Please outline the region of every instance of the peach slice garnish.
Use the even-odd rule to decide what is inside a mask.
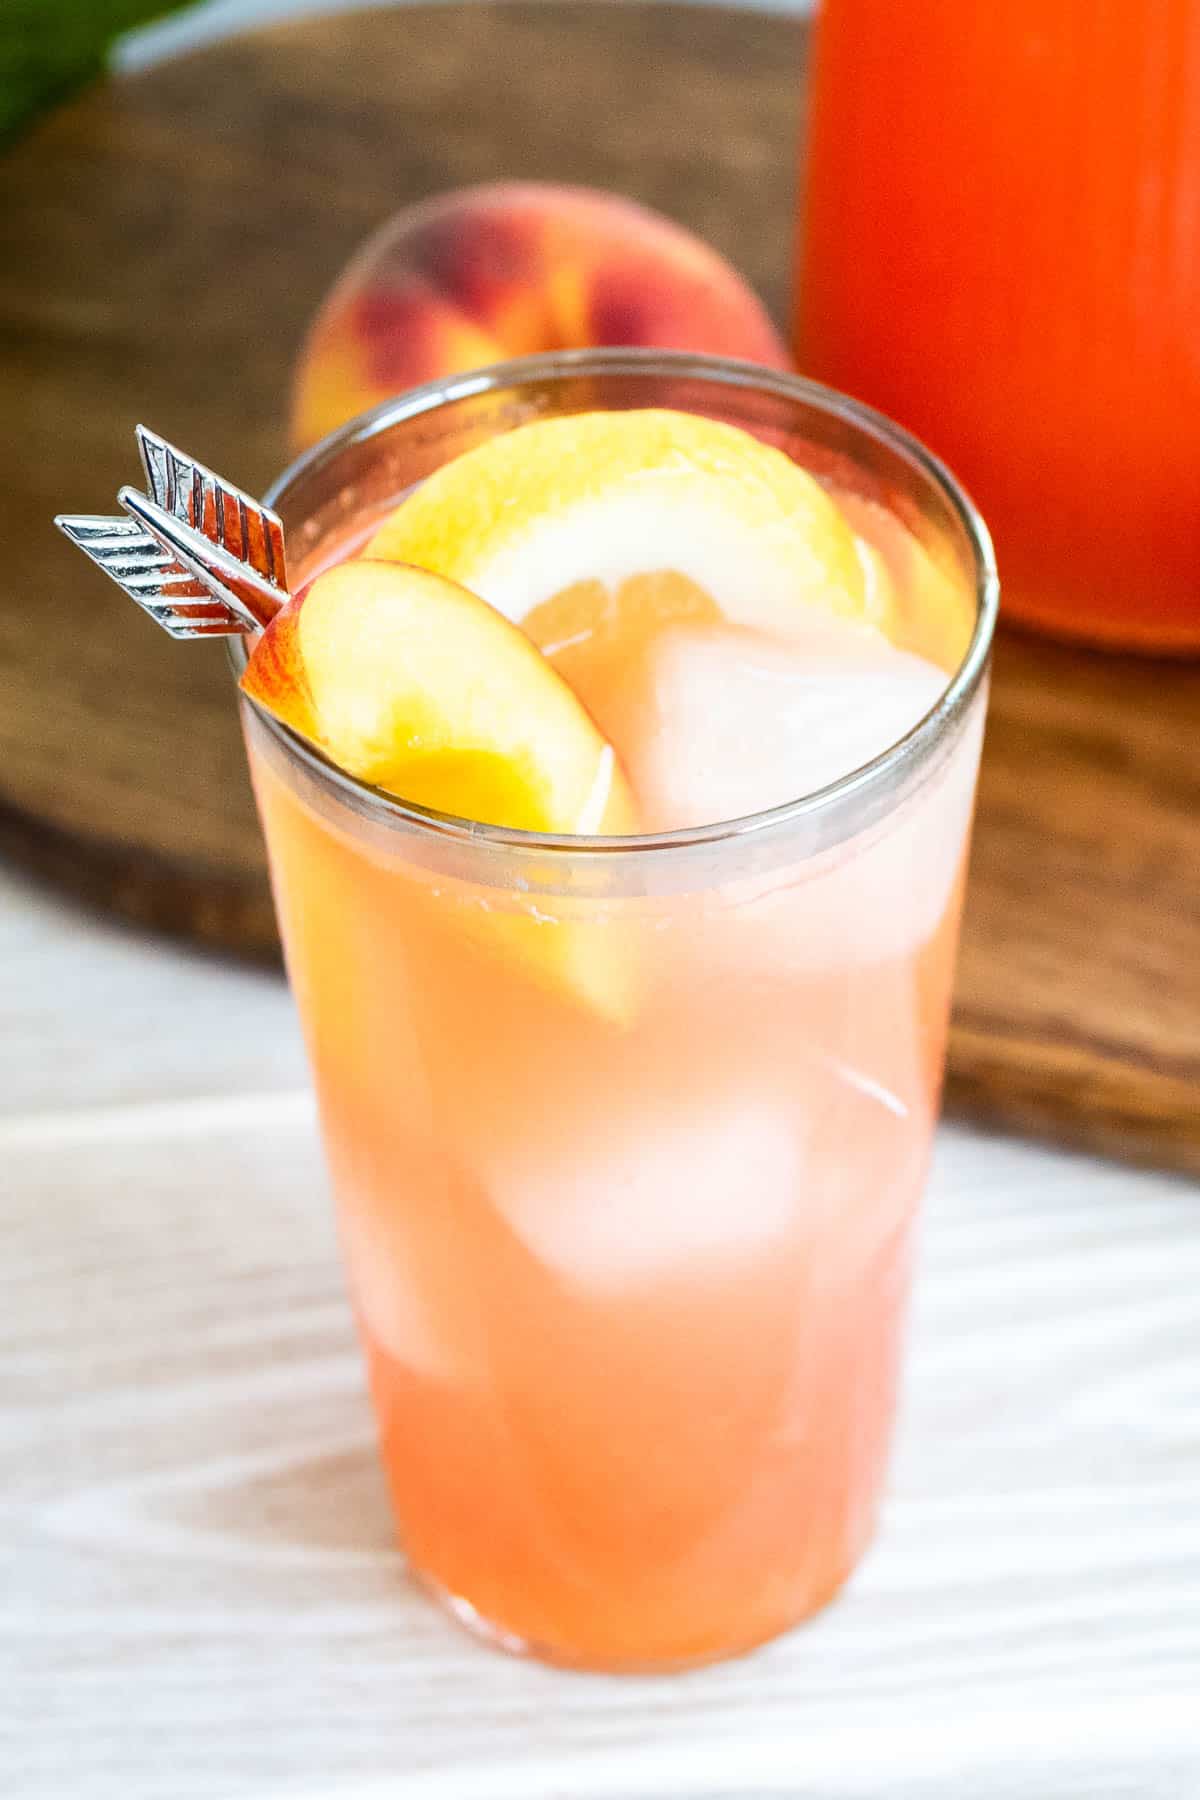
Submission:
[[[256,645],[240,682],[246,694],[310,741],[347,773],[421,807],[483,823],[553,834],[627,833],[638,829],[633,802],[616,756],[577,697],[525,635],[475,595],[437,574],[391,562],[355,558],[326,571],[276,616]],[[629,1015],[633,974],[604,932],[585,924],[556,922],[548,899],[536,918],[511,910],[475,914],[475,935],[506,954],[517,954],[538,975],[615,1020]]]
[[[435,573],[378,560],[353,559],[324,572],[272,621],[255,648],[240,683],[247,694],[319,747],[346,772],[414,804],[482,823],[540,832],[588,835],[633,830],[633,808],[612,751],[575,695],[526,637],[475,595]]]
[[[781,452],[723,421],[662,409],[590,413],[536,421],[481,444],[440,469],[403,501],[370,540],[366,554],[429,568],[470,588],[510,619],[532,629],[541,643],[562,642],[560,609],[571,615],[576,633],[596,626],[626,583],[659,577],[654,613],[665,624],[676,610],[693,618],[701,595],[729,622],[783,633],[808,604],[886,628],[886,620],[870,617],[864,573],[850,528],[818,482]],[[569,607],[560,597],[574,590]]]

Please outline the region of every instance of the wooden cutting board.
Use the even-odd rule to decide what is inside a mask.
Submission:
[[[281,431],[288,366],[310,312],[349,252],[392,209],[438,189],[503,174],[594,182],[630,193],[693,226],[730,255],[784,317],[805,32],[795,21],[707,8],[536,2],[418,6],[279,25],[94,89],[20,142],[0,165],[0,847],[38,871],[131,919],[253,956],[278,954],[263,862],[221,649],[170,644],[51,529],[56,509],[110,511],[118,484],[136,475],[131,426],[143,418],[254,491],[286,461]],[[952,1111],[1112,1152],[1200,1172],[1200,666],[1092,657],[1009,634],[999,643],[947,1091]]]

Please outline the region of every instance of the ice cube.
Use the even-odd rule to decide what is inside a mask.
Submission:
[[[591,1081],[560,1084],[552,1113],[530,1109],[470,1148],[480,1187],[530,1255],[580,1291],[601,1299],[667,1282],[733,1281],[756,1262],[792,1257],[809,1280],[824,1284],[862,1263],[913,1209],[931,1126],[929,1100],[912,1081],[903,1095],[818,1046],[804,1046],[802,1024],[791,1042],[765,1046],[760,1066],[743,1069],[735,1081],[681,1068],[678,1045],[672,1067],[647,1078],[644,1070],[630,1070],[597,1093]]]
[[[403,1160],[404,1178],[364,1185],[342,1176],[339,1198],[339,1231],[355,1310],[366,1333],[414,1375],[447,1383],[475,1381],[484,1366],[476,1301],[462,1253],[464,1234],[446,1159],[411,1145]]]
[[[745,882],[728,884],[713,898],[725,955],[734,962],[781,974],[791,971],[829,972],[910,956],[934,935],[946,914],[966,848],[983,722],[981,710],[966,728],[948,761],[893,813],[860,835],[819,854]]]
[[[662,830],[709,824],[776,806],[814,792],[864,765],[908,732],[936,702],[947,681],[944,674],[929,663],[892,647],[879,633],[814,613],[801,636],[786,642],[755,632],[712,626],[677,626],[659,634],[641,682],[635,680],[618,742],[649,829]]]
[[[442,1341],[434,1315],[414,1285],[402,1247],[370,1217],[347,1209],[342,1226],[343,1254],[347,1264],[354,1303],[364,1330],[396,1359],[422,1376],[438,1379],[455,1379],[458,1360],[451,1347]]]
[[[784,642],[726,627],[678,626],[661,633],[610,727],[650,829],[672,829],[734,818],[808,795],[863,766],[911,730],[939,699],[947,678],[935,665],[892,646],[874,630],[815,613],[795,639]],[[733,953],[783,969],[876,961],[925,942],[943,915],[961,858],[970,813],[981,727],[978,717],[944,766],[898,809],[863,834],[812,858],[799,849],[793,865],[714,892],[711,904],[739,931]]]
[[[584,1095],[573,1117],[540,1118],[526,1135],[514,1130],[507,1144],[492,1144],[481,1178],[491,1200],[532,1255],[578,1285],[602,1294],[672,1276],[685,1279],[760,1253],[785,1236],[801,1202],[805,1161],[802,1121],[779,1094],[742,1092],[720,1097],[701,1093],[685,1099],[631,1080],[623,1090]]]

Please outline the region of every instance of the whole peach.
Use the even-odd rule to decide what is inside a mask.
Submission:
[[[528,182],[504,182],[458,190],[399,212],[363,245],[328,294],[307,335],[295,372],[291,425],[293,445],[300,449],[382,399],[426,381],[518,355],[575,347],[637,345],[725,354],[776,367],[789,367],[787,352],[757,297],[727,261],[692,233],[628,199],[587,188]]]

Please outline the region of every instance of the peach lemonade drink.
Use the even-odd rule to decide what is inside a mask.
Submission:
[[[915,1217],[936,1113],[995,596],[985,533],[944,472],[877,417],[790,377],[696,359],[600,354],[521,365],[392,404],[301,463],[276,498],[312,577],[259,642],[242,674],[249,745],[287,956],[312,1060],[349,1274],[400,1535],[414,1569],[466,1621],[508,1646],[598,1668],[677,1665],[743,1650],[803,1618],[837,1592],[871,1536],[888,1448]]]

